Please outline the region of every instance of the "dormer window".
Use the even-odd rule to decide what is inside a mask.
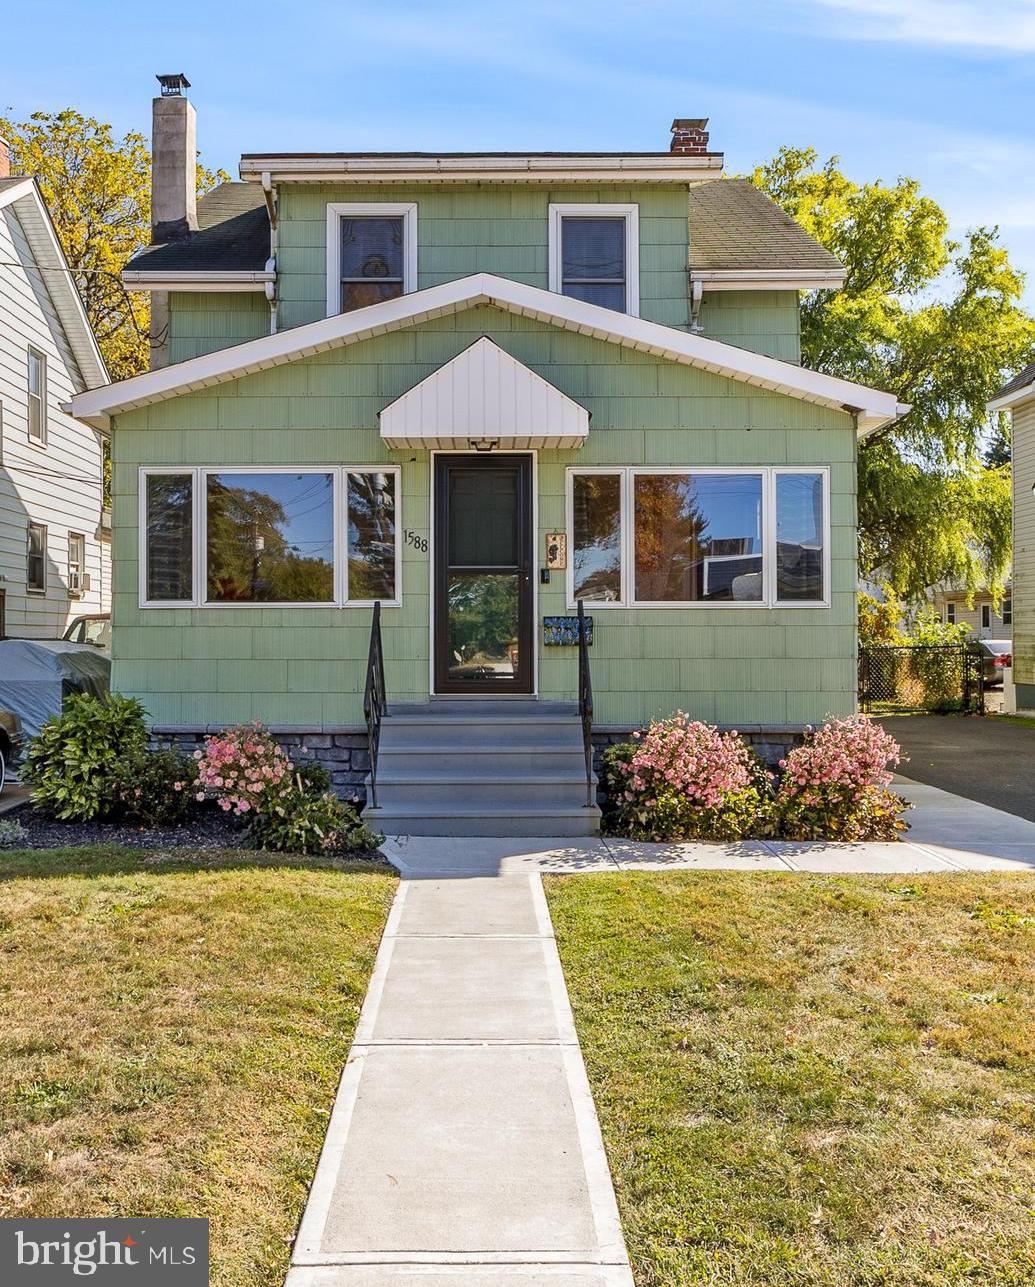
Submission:
[[[329,203],[327,209],[327,315],[350,311],[395,298],[416,289],[417,239],[416,226],[417,208],[415,203]]]
[[[639,311],[638,270],[638,206],[590,203],[577,205],[550,205],[549,289],[572,298],[635,316]]]

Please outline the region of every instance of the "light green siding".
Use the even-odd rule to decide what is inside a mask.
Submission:
[[[176,363],[266,335],[270,329],[270,308],[262,292],[219,293],[213,292],[177,292],[170,295],[169,362]]]
[[[587,407],[593,416],[588,441],[579,451],[538,453],[538,563],[546,532],[563,528],[565,467],[577,464],[826,464],[831,470],[833,595],[830,609],[614,609],[597,611],[592,663],[598,723],[629,726],[678,707],[722,723],[800,723],[855,709],[855,453],[852,419],[847,415],[488,308],[478,308],[121,415],[114,433],[115,614],[113,683],[121,691],[138,695],[159,723],[207,724],[256,718],[281,725],[358,723],[370,616],[366,609],[230,607],[195,609],[138,608],[137,491],[139,465],[398,463],[402,468],[402,525],[420,536],[429,536],[429,454],[386,451],[378,437],[376,416],[382,407],[484,334]],[[429,694],[429,555],[403,545],[403,606],[383,613],[387,680],[391,697],[424,700]],[[542,696],[572,698],[577,680],[574,649],[540,649],[539,689]],[[539,588],[538,615],[566,613],[563,575],[555,574],[551,585]]]
[[[704,336],[787,361],[800,363],[799,297],[797,291],[705,291],[699,318]]]
[[[416,202],[418,207],[418,287],[423,288],[484,271],[548,289],[548,208],[551,203],[582,202],[637,203],[639,207],[641,316],[650,320],[684,328],[689,325],[687,188],[678,186],[574,188],[549,189],[542,186],[406,186],[286,185],[281,188],[278,257],[280,325],[287,328],[326,316],[326,209],[329,202]]]

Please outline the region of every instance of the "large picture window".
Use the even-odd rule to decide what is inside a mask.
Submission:
[[[264,605],[344,605],[380,601],[389,607],[399,604],[399,553],[397,535],[399,488],[399,468],[334,467],[319,469],[254,468],[144,469],[141,478],[141,602],[143,606]]]
[[[829,599],[828,475],[826,469],[784,468],[671,468],[628,467],[568,471],[569,544],[568,601],[573,607],[579,598],[606,606],[725,606],[826,605]]]

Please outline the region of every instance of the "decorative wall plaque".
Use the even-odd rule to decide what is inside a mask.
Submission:
[[[552,570],[565,570],[567,566],[567,536],[565,532],[554,532],[546,534],[546,566]]]
[[[544,646],[577,646],[579,639],[579,624],[577,616],[544,616]],[[593,645],[593,617],[585,616],[587,645]]]

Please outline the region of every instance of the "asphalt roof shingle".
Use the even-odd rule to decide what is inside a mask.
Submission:
[[[1003,386],[995,396],[996,399],[1009,395],[1035,383],[1035,362],[1032,362]]]
[[[150,271],[263,270],[270,253],[270,233],[263,192],[258,183],[228,182],[217,187],[198,200],[198,230],[182,240],[150,246],[139,253],[126,265],[129,272]]]
[[[705,270],[750,269],[767,270],[835,270],[841,267],[840,261],[807,233],[775,203],[746,179],[719,179],[692,185],[689,190],[690,212],[690,261],[692,269]]]

